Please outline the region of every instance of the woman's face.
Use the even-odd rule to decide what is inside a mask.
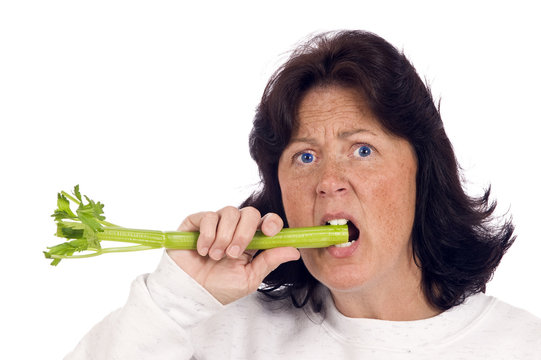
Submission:
[[[364,104],[361,96],[354,91],[339,87],[326,87],[310,90],[300,104],[298,114],[299,126],[280,158],[278,172],[285,212],[289,225],[295,227],[323,225],[334,219],[345,219],[353,223],[359,230],[359,238],[348,247],[334,247],[315,249],[301,249],[302,259],[312,275],[328,287],[335,298],[339,294],[374,289],[381,291],[412,282],[412,276],[418,285],[419,275],[414,264],[411,247],[411,235],[415,209],[417,164],[414,152],[408,141],[388,133]]]

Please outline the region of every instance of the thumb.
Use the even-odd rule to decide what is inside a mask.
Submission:
[[[255,275],[253,279],[257,282],[257,286],[259,286],[265,277],[274,270],[281,264],[287,262],[297,260],[300,258],[300,252],[296,248],[290,247],[283,247],[279,248],[276,248],[265,250],[255,257],[251,263],[247,265]]]

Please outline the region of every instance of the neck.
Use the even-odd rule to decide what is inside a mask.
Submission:
[[[339,291],[331,289],[331,293],[336,307],[344,316],[355,318],[367,318],[396,321],[409,321],[429,318],[439,314],[441,310],[434,308],[427,300],[421,288],[421,273],[420,268],[416,267],[408,269],[410,276],[404,276],[404,272],[399,276],[391,276],[387,279],[380,279],[372,284],[365,284],[358,289],[347,291]]]

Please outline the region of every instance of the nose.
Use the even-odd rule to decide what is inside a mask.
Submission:
[[[342,165],[335,161],[329,161],[321,164],[319,180],[316,189],[317,195],[323,197],[338,196],[345,195],[349,189],[349,183],[347,179],[346,169]]]

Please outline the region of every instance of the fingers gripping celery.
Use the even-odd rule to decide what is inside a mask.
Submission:
[[[57,225],[56,235],[69,241],[50,247],[44,253],[46,258],[54,260],[50,264],[55,266],[63,259],[92,257],[107,253],[137,251],[161,248],[195,250],[199,233],[194,232],[160,231],[124,228],[106,221],[103,212],[104,205],[82,196],[78,185],[74,187],[73,196],[63,191],[58,193],[57,208],[53,215]],[[334,225],[303,228],[286,228],[273,237],[267,237],[258,231],[249,245],[247,249],[265,249],[288,246],[300,248],[312,248],[325,247],[348,242],[348,225]],[[131,246],[109,247],[102,247],[102,241],[120,242],[133,244]],[[70,201],[77,205],[75,212],[71,209]]]

